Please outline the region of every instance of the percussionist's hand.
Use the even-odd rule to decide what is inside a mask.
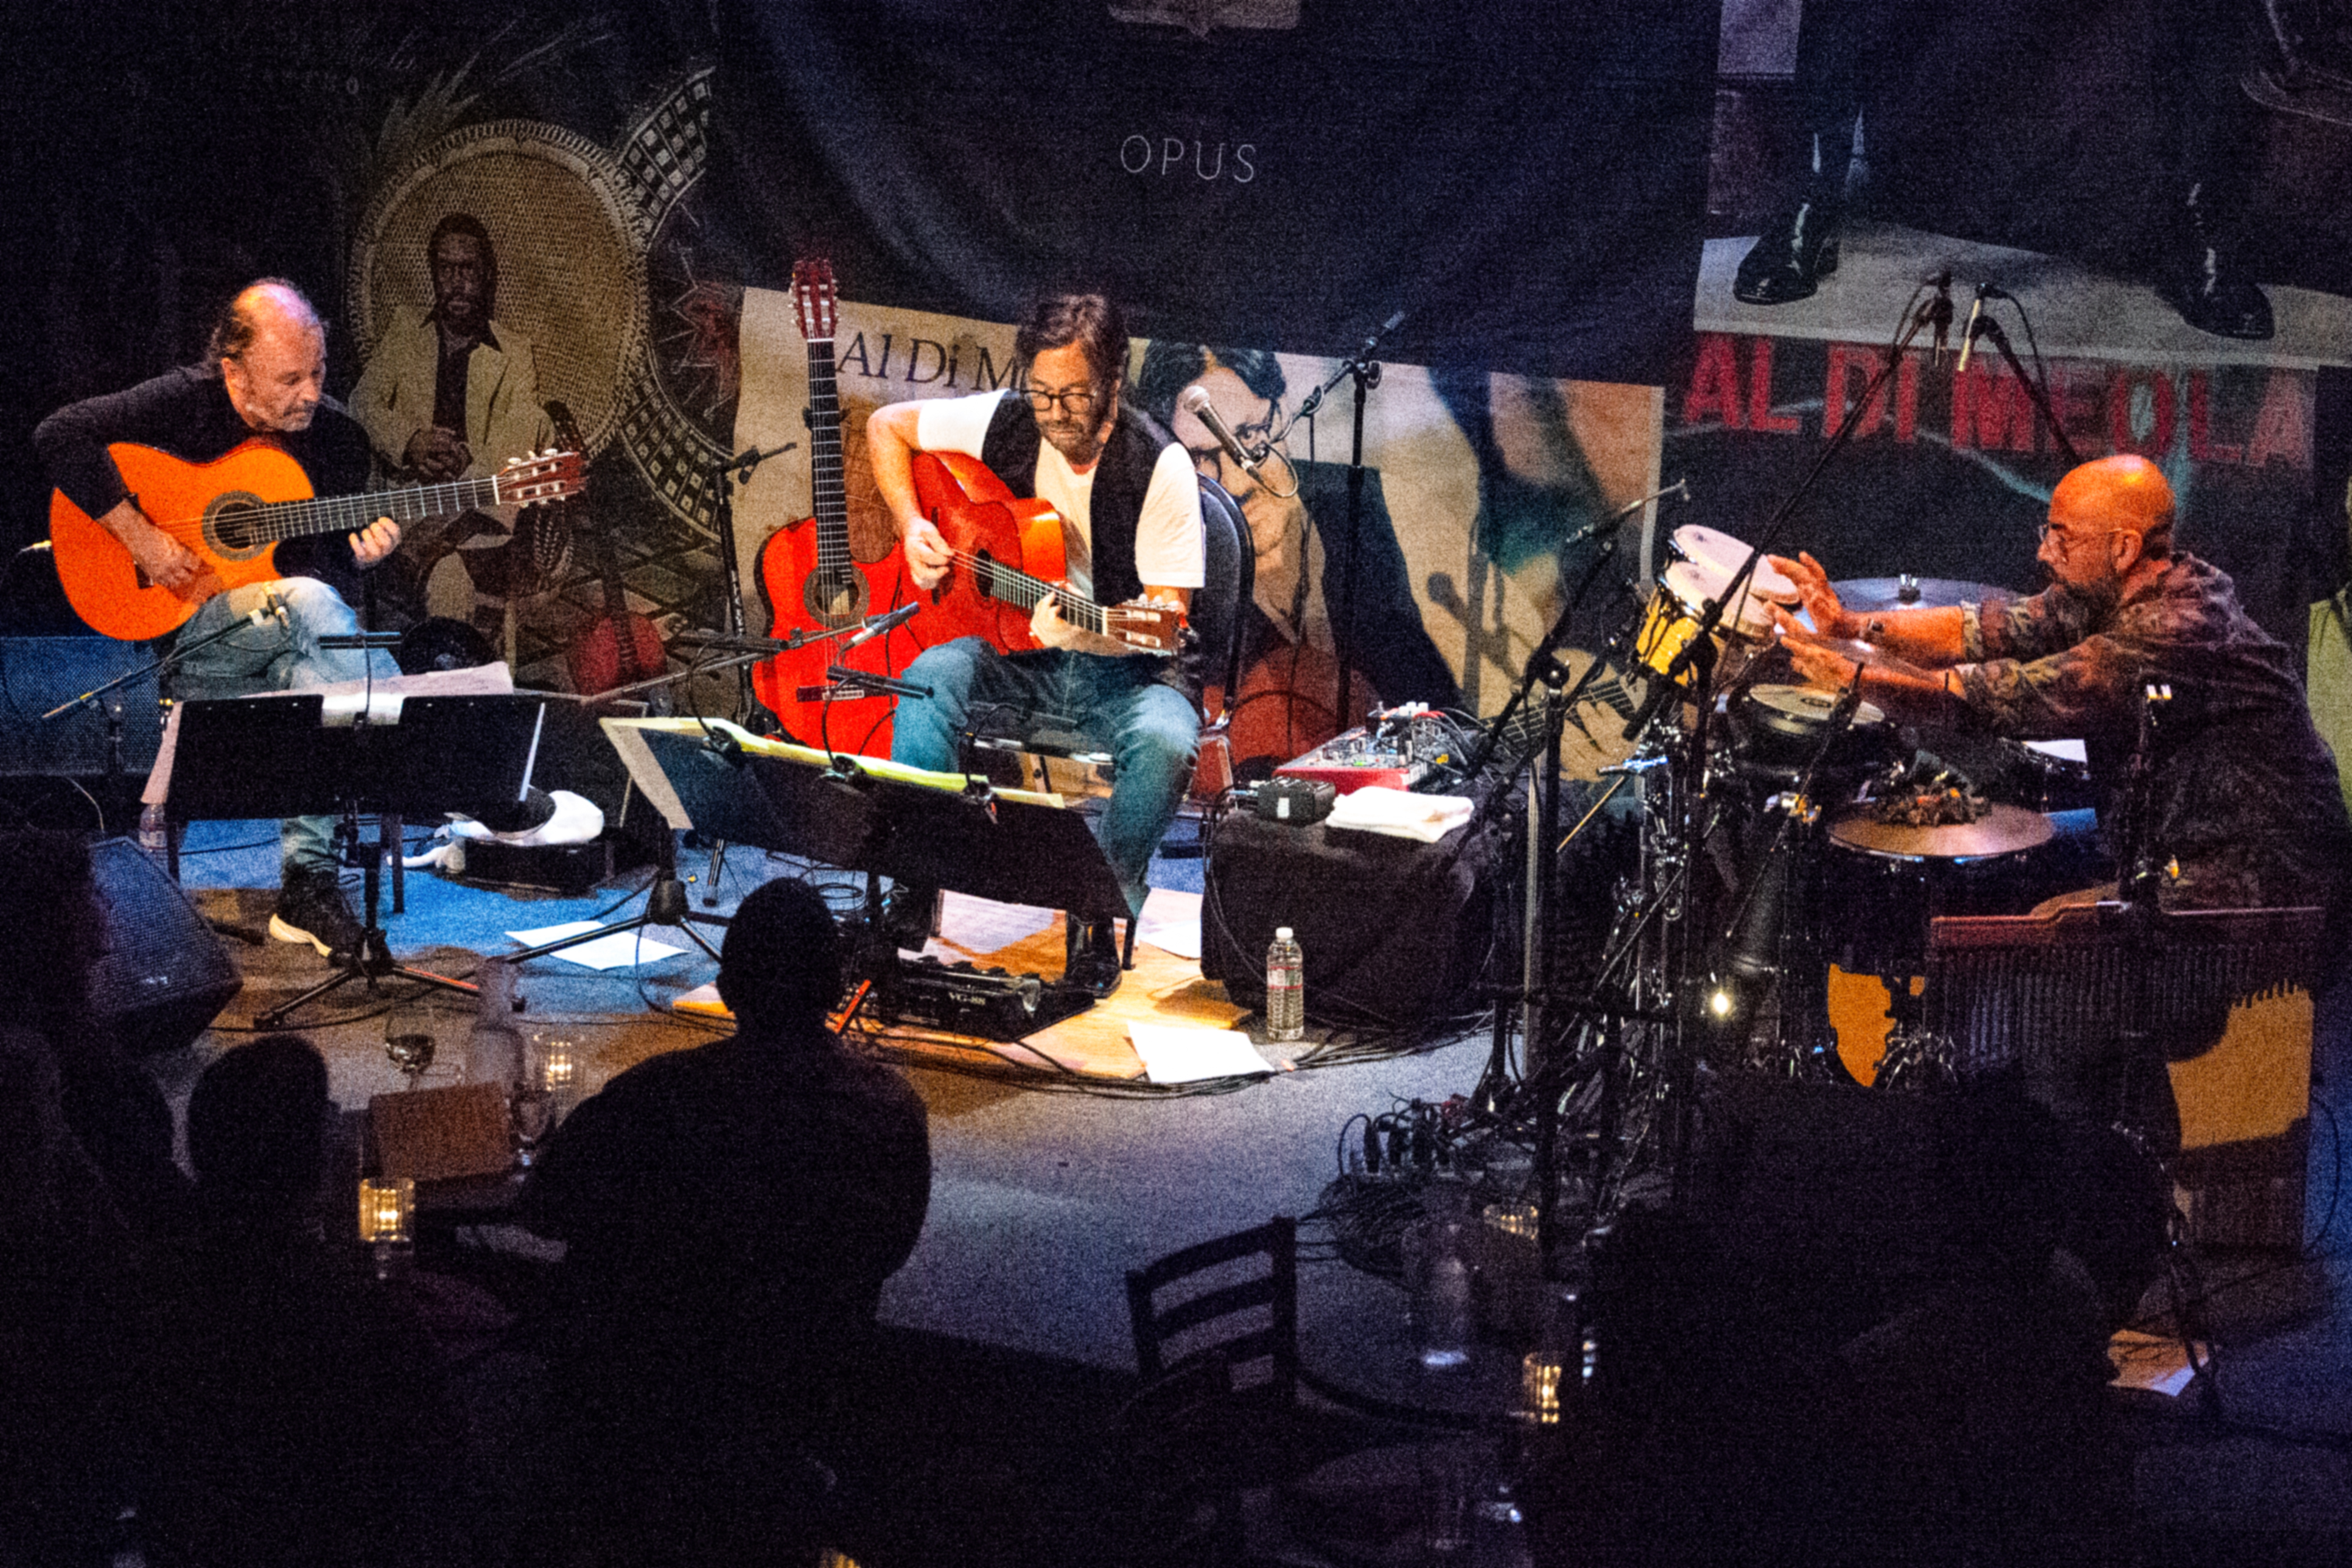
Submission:
[[[1811,617],[1814,630],[1823,637],[1852,637],[1859,636],[1860,619],[1844,609],[1824,570],[1810,553],[1801,553],[1795,561],[1782,556],[1769,556],[1771,564],[1789,578],[1797,590],[1800,606]],[[1794,623],[1786,612],[1775,606],[1775,620],[1785,628]]]
[[[427,481],[441,481],[457,477],[470,463],[470,450],[463,439],[446,428],[429,426],[421,428],[409,439],[403,458],[407,468]]]
[[[1795,635],[1786,635],[1785,627],[1782,642],[1794,673],[1807,685],[1826,689],[1842,690],[1854,680],[1857,668],[1853,661],[1821,647],[1808,640],[1801,628],[1797,628]]]
[[[362,568],[373,566],[390,555],[397,546],[401,536],[398,526],[388,517],[380,517],[363,530],[348,536],[356,563]]]
[[[903,550],[915,587],[929,593],[945,579],[952,563],[952,553],[947,542],[933,523],[924,519],[917,519],[903,530]]]

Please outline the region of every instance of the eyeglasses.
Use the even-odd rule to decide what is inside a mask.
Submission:
[[[1052,412],[1057,404],[1073,416],[1082,417],[1093,413],[1098,401],[1096,392],[1088,384],[1055,390],[1032,388],[1025,391],[1024,395],[1032,410],[1041,416]]]
[[[2062,551],[2069,550],[2074,542],[2103,537],[2126,531],[2115,528],[2096,529],[2084,529],[2069,525],[2061,526],[2046,520],[2037,525],[2037,542],[2047,542],[2054,534]]]

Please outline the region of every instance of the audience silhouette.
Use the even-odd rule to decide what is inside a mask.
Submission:
[[[545,1333],[561,1484],[544,1526],[526,1532],[558,1562],[632,1563],[804,1559],[814,1552],[834,1474],[823,1463],[839,1400],[874,1324],[882,1285],[913,1250],[928,1205],[930,1176],[927,1114],[898,1072],[848,1051],[824,1022],[843,990],[842,942],[822,897],[808,884],[783,879],[754,889],[732,919],[717,983],[739,1026],[733,1037],[644,1061],[581,1105],[552,1138],[519,1201],[523,1224],[568,1247]]]

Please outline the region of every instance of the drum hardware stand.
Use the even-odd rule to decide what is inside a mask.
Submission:
[[[1938,304],[1948,321],[1949,301],[1942,293],[1927,294],[1923,284],[1867,385],[1843,411],[1834,430],[1795,488],[1772,512],[1727,584],[1701,606],[1696,631],[1674,655],[1622,733],[1637,742],[1676,696],[1693,703],[1696,718],[1678,760],[1665,831],[1682,859],[1675,877],[1685,882],[1714,825],[1710,819],[1704,831],[1696,826],[1707,807],[1707,731],[1713,718],[1716,635],[1727,607],[1744,600],[1756,570],[1827,467],[1852,439],[1864,410],[1890,380],[1916,337],[1937,318]],[[1685,1019],[1671,1029],[1666,1064],[1656,1089],[1664,1122],[1664,1156],[1676,1201],[1686,1187],[1696,1066],[1690,1025],[1695,997],[1689,986],[1674,987],[1675,976],[1687,974],[1687,938],[1678,942],[1671,931],[1659,946],[1660,980],[1671,988],[1665,1002]]]
[[[1588,1237],[1612,1222],[1638,1145],[1663,1128],[1663,1152],[1674,1202],[1687,1187],[1690,1121],[1697,1062],[1690,1047],[1696,990],[1685,984],[1690,943],[1681,918],[1692,868],[1721,816],[1709,811],[1707,731],[1714,703],[1715,636],[1727,607],[1742,599],[1758,565],[1832,459],[1850,442],[1864,411],[1898,368],[1912,342],[1934,317],[1937,298],[1916,298],[1871,380],[1848,408],[1798,486],[1778,507],[1727,586],[1702,605],[1696,631],[1674,654],[1622,732],[1638,746],[1671,700],[1680,697],[1696,708],[1692,734],[1669,739],[1654,759],[1625,766],[1643,774],[1645,793],[1640,886],[1634,901],[1620,913],[1632,923],[1613,942],[1590,994],[1597,997],[1619,966],[1635,959],[1627,987],[1633,1015],[1671,1017],[1672,1023],[1642,1026],[1663,1037],[1642,1092],[1603,1090],[1603,1160],[1609,1160],[1607,1128],[1616,1128],[1614,1165],[1596,1175]],[[1542,1245],[1547,1258],[1559,1254],[1555,1196],[1557,1117],[1538,1114],[1537,1163]],[[1564,1091],[1554,1062],[1530,1074],[1540,1105]],[[1656,1120],[1634,1136],[1625,1123],[1646,1103]],[[1633,1076],[1634,1042],[1629,1038],[1621,1048],[1625,1079]]]
[[[1706,998],[1707,1011],[1722,1023],[1753,1016],[1753,1007],[1742,1008],[1738,992],[1743,979],[1760,991],[1765,973],[1772,976],[1774,993],[1782,1005],[1780,1033],[1786,1064],[1792,1073],[1802,1072],[1811,1058],[1811,1047],[1795,1053],[1786,1053],[1786,925],[1793,894],[1787,879],[1793,873],[1780,858],[1787,851],[1792,829],[1801,824],[1810,828],[1821,815],[1812,795],[1818,772],[1839,740],[1850,731],[1862,706],[1860,666],[1823,722],[1822,732],[1791,790],[1774,797],[1780,803],[1773,835],[1717,942],[1717,950],[1728,954],[1712,977]],[[1772,952],[1768,961],[1750,952],[1745,939],[1761,889],[1770,882],[1777,867],[1781,876],[1778,914],[1765,917],[1771,931]]]
[[[2118,1032],[2124,1049],[2125,1090],[2119,1097],[2116,1129],[2154,1172],[2167,1205],[2164,1274],[2176,1331],[2200,1392],[2200,1414],[2218,1425],[2224,1415],[2202,1309],[2201,1270],[2197,1266],[2187,1222],[2175,1195],[2171,1159],[2153,1147],[2140,1119],[2134,1113],[2128,1086],[2132,1075],[2161,1058],[2154,1041],[2147,984],[2135,983]],[[2121,889],[2126,905],[2124,939],[2135,978],[2147,974],[2147,945],[2164,921],[2158,896],[2164,878],[2164,860],[2156,839],[2154,757],[2161,713],[2174,698],[2170,684],[2148,679],[2143,683],[2136,743],[2126,779]]]

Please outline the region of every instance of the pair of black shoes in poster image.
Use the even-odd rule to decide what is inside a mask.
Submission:
[[[2200,187],[2192,187],[2169,219],[2161,255],[2152,280],[2158,292],[2189,325],[2212,335],[2260,342],[2273,336],[2273,319],[2268,300],[2231,255]],[[1816,190],[1775,217],[1741,261],[1733,285],[1734,297],[1750,305],[1773,306],[1811,297],[1820,279],[1836,271],[1842,200]]]

